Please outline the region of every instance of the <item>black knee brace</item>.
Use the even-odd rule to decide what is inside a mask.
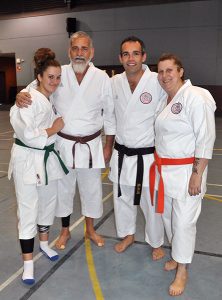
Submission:
[[[20,243],[22,252],[23,254],[32,253],[34,248],[34,238],[30,239],[20,239]]]
[[[38,232],[41,233],[45,234],[49,233],[50,226],[41,225],[37,225],[38,227]]]
[[[70,223],[70,216],[72,215],[70,215],[66,217],[62,217],[61,219],[62,223],[62,227],[69,227]]]

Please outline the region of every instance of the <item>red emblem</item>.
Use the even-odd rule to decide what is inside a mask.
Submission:
[[[152,100],[152,95],[150,93],[146,92],[145,92],[141,94],[140,97],[140,101],[144,104],[149,104]]]
[[[175,114],[179,114],[181,112],[182,108],[182,104],[178,102],[178,103],[173,104],[171,108],[172,113]]]

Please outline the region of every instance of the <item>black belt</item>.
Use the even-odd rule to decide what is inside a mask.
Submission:
[[[92,168],[92,155],[90,147],[88,143],[90,141],[96,138],[101,135],[101,130],[100,130],[95,133],[90,135],[81,137],[79,136],[74,136],[66,134],[62,132],[59,132],[56,134],[65,139],[70,140],[75,142],[73,145],[72,151],[73,157],[73,169],[75,169],[75,147],[77,143],[83,144],[87,145],[87,146],[89,150],[89,168]]]
[[[128,148],[125,146],[120,144],[115,141],[114,147],[118,152],[118,197],[122,196],[121,195],[120,182],[120,176],[122,168],[123,161],[124,155],[131,156],[137,156],[137,171],[135,188],[134,201],[134,205],[139,205],[142,191],[143,178],[144,168],[143,155],[150,154],[154,153],[155,147],[137,148]]]

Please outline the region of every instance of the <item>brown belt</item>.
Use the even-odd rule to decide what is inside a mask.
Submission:
[[[92,156],[90,147],[88,143],[90,141],[96,138],[101,135],[101,130],[100,130],[95,133],[91,135],[81,137],[79,136],[74,136],[70,135],[60,132],[57,133],[59,136],[65,139],[70,140],[76,142],[73,145],[72,151],[73,155],[73,170],[75,167],[75,147],[77,143],[84,144],[88,146],[89,150],[89,168],[92,168]]]

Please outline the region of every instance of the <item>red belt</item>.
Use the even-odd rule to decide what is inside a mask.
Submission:
[[[156,169],[156,165],[160,176],[158,188],[157,209],[158,214],[159,213],[163,213],[164,209],[164,184],[162,176],[161,169],[162,165],[182,165],[191,164],[193,163],[195,159],[194,157],[186,158],[160,158],[156,152],[154,152],[154,157],[155,159],[153,163],[150,168],[150,174],[149,178],[150,184],[150,189],[151,201],[152,205],[154,205],[153,200],[154,195],[155,179],[156,174],[155,173]]]

